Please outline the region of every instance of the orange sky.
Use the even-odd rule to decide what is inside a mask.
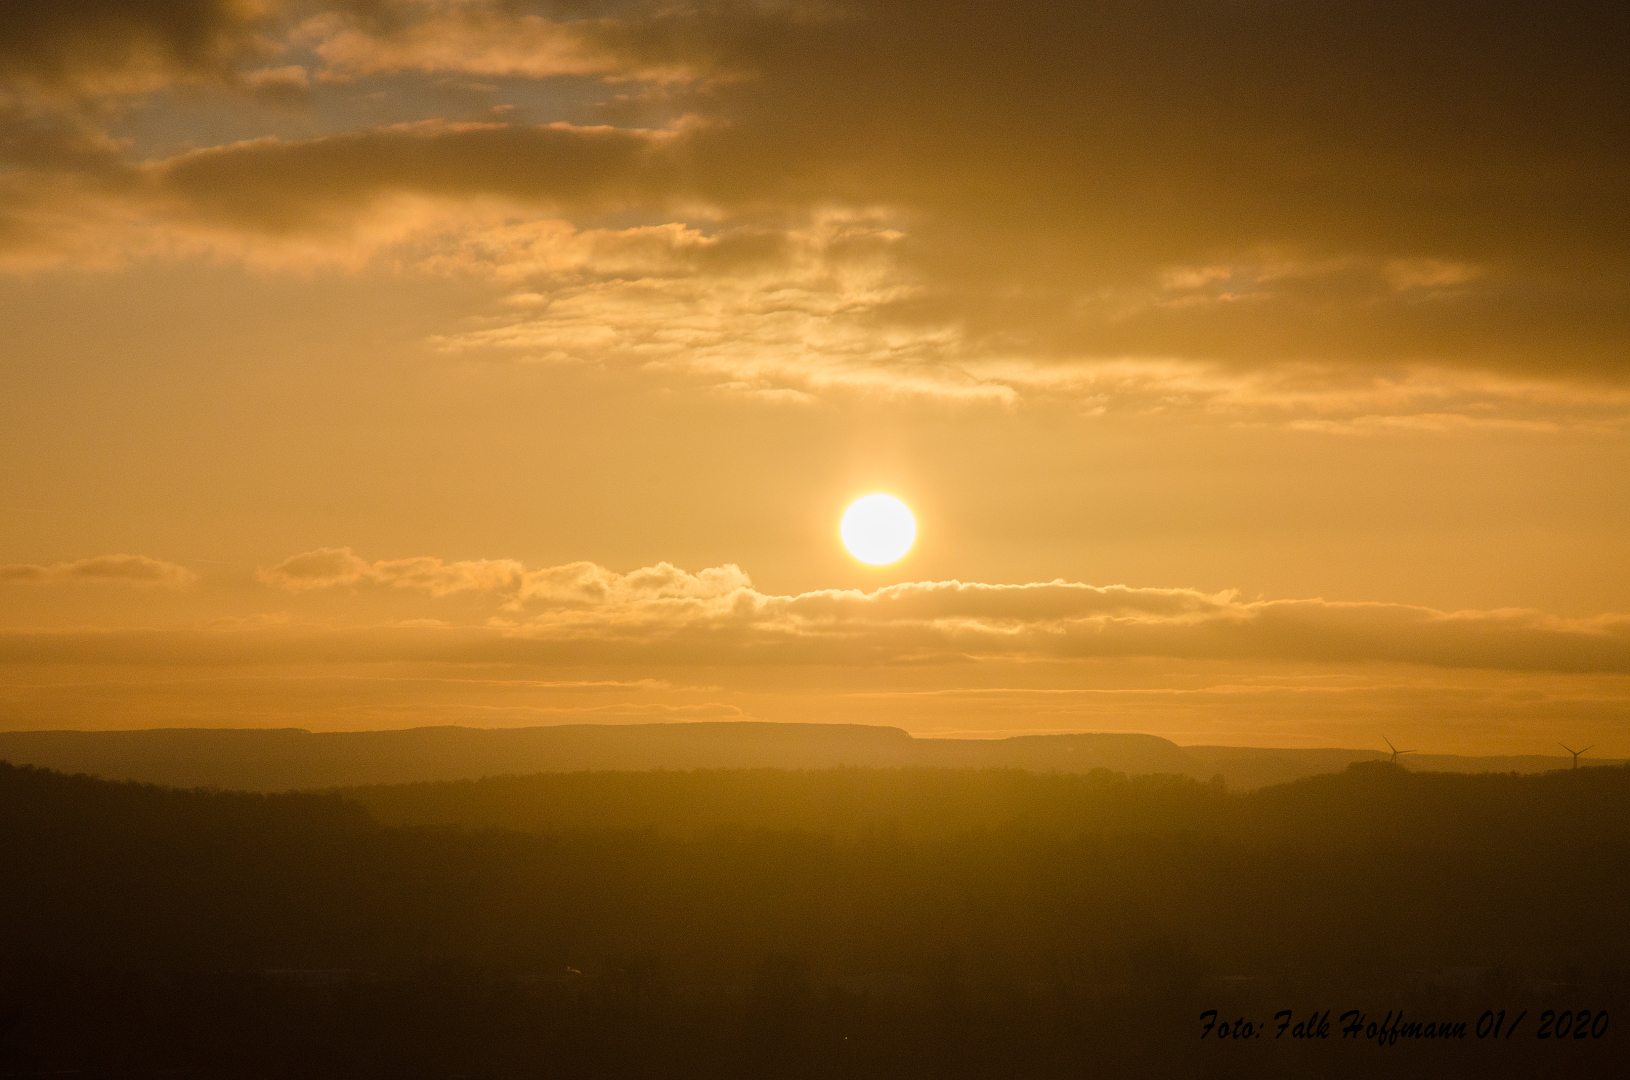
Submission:
[[[1550,752],[1558,739],[1630,756],[1630,86],[1619,50],[1626,16],[1591,5],[1228,4],[506,3],[484,1],[10,0],[0,16],[0,728],[291,725],[317,729],[721,718],[881,722],[928,734],[1143,730],[1187,742],[1378,747],[1383,733],[1431,752]],[[913,506],[920,539],[902,563],[870,569],[842,552],[836,523],[852,498],[878,489]]]

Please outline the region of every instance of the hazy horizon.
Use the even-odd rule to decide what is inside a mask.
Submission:
[[[221,724],[159,725],[135,727],[77,726],[30,728],[0,728],[0,734],[212,732],[294,732],[309,734],[383,734],[442,729],[466,730],[476,732],[507,732],[580,727],[639,728],[697,725],[747,724],[792,727],[865,728],[900,732],[914,740],[990,742],[1026,737],[1116,735],[1147,735],[1183,747],[1278,750],[1339,750],[1388,756],[1384,737],[1376,736],[1382,747],[1317,743],[1266,745],[1257,743],[1182,741],[1151,730],[1128,731],[1097,729],[985,729],[918,732],[893,724],[858,724],[851,721],[775,721],[745,718],[728,720],[564,720],[552,723],[488,726],[472,723],[417,724],[410,727],[352,728],[311,727],[293,723],[278,725],[239,725]],[[1555,753],[1540,747],[1529,753],[1448,753],[1430,750],[1428,756],[1467,757],[1542,757],[1568,761],[1572,758],[1563,744],[1554,743]],[[1592,746],[1583,762],[1630,760],[1601,755]],[[1423,751],[1410,749],[1403,752],[1418,756]]]

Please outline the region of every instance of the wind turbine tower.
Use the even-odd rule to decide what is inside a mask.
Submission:
[[[1384,736],[1382,741],[1386,742],[1391,752],[1391,756],[1389,760],[1396,765],[1398,757],[1404,754],[1417,752],[1413,750],[1400,750],[1393,746]]]

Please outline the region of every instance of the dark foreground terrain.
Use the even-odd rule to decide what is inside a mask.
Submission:
[[[472,1077],[545,1076],[1615,1076],[1630,1066],[1625,994],[1630,962],[1630,769],[1615,767],[1533,775],[1416,773],[1364,762],[1343,772],[1244,794],[1182,777],[948,769],[582,773],[280,795],[158,788],[0,765],[0,1075]]]

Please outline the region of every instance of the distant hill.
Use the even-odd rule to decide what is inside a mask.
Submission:
[[[184,729],[0,732],[0,760],[107,778],[190,787],[207,786],[264,791],[452,780],[546,772],[717,768],[946,767],[1000,767],[1069,772],[1106,768],[1131,775],[1169,772],[1207,780],[1221,774],[1232,789],[1249,789],[1343,769],[1352,762],[1382,757],[1373,751],[1332,749],[1295,750],[1179,745],[1152,735],[1108,733],[1024,736],[993,740],[915,738],[902,729],[866,725],[729,722],[631,725],[576,725],[499,729],[432,727],[387,731],[313,733],[302,729]],[[1422,754],[1405,759],[1409,768],[1453,772],[1540,772],[1569,765],[1567,757],[1471,758]]]
[[[1203,779],[1221,773],[1231,787],[1246,790],[1289,782],[1308,776],[1340,772],[1353,762],[1383,760],[1389,755],[1375,751],[1344,749],[1298,749],[1208,746],[1189,746],[1180,748],[1193,764],[1189,774]],[[1535,755],[1507,756],[1472,756],[1414,753],[1398,759],[1407,770],[1418,772],[1478,773],[1497,772],[1537,773],[1572,767],[1571,757]],[[1581,767],[1624,764],[1623,759],[1587,759],[1581,760]]]

